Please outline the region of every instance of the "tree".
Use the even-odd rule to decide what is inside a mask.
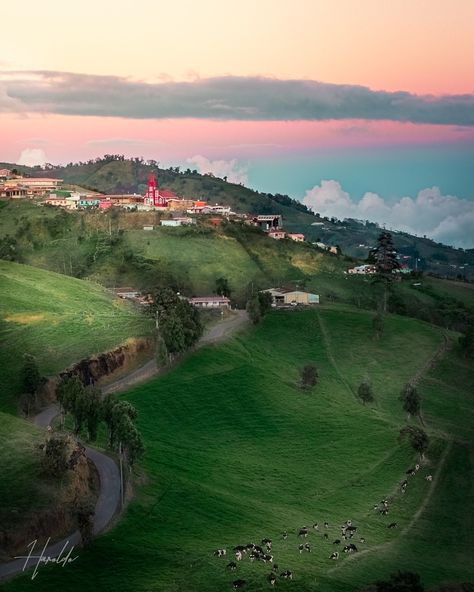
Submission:
[[[411,383],[407,383],[404,388],[399,398],[402,402],[404,411],[407,413],[407,419],[409,420],[411,415],[418,416],[420,412],[421,404],[421,399],[419,395],[415,386]]]
[[[96,387],[86,387],[84,394],[87,428],[89,440],[94,442],[97,438],[97,434],[98,426],[103,416],[101,397],[101,390]]]
[[[181,297],[169,288],[155,290],[153,296],[153,304],[150,308],[151,312],[155,317],[157,330],[160,334],[166,347],[168,354],[173,354],[183,352],[190,348],[198,341],[202,334],[203,328],[198,310],[194,307],[185,299]]]
[[[273,301],[273,298],[270,292],[262,291],[258,293],[258,298],[260,309],[261,315],[263,316],[271,309]]]
[[[43,448],[44,452],[44,455],[42,459],[42,466],[45,473],[49,476],[55,478],[61,477],[67,471],[68,467],[69,456],[71,440],[70,436],[66,434],[53,434],[48,436]]]
[[[118,402],[116,395],[112,393],[105,396],[102,402],[102,417],[107,427],[108,431],[108,445],[112,448],[114,444],[115,439],[114,428],[114,423],[113,418],[112,411],[114,407]]]
[[[393,244],[392,236],[388,231],[383,231],[379,236],[377,240],[377,246],[369,252],[369,261],[374,263],[376,270],[376,281],[382,282],[383,286],[383,298],[381,310],[385,314],[387,310],[388,291],[394,276],[394,272],[400,268],[397,258],[396,251]]]
[[[418,574],[410,572],[402,572],[400,571],[390,575],[390,581],[377,581],[375,584],[375,592],[424,592],[424,587]]]
[[[379,311],[374,317],[372,323],[374,338],[379,339],[382,337],[384,330],[384,319],[382,315]]]
[[[411,446],[414,450],[420,454],[421,459],[424,459],[424,454],[428,448],[429,444],[429,440],[428,436],[421,428],[410,426],[406,426],[400,430],[399,440],[402,441],[408,439]]]
[[[366,379],[358,386],[358,395],[364,405],[374,401],[374,397],[372,385],[368,379]]]
[[[228,283],[228,279],[223,277],[221,277],[216,279],[216,292],[218,295],[230,298],[231,292],[231,290]]]
[[[462,352],[465,357],[470,358],[474,357],[474,324],[470,323],[463,332],[459,339],[459,344]]]
[[[309,363],[304,366],[301,370],[300,375],[301,389],[308,390],[314,387],[318,383],[319,376],[317,368],[315,364]]]
[[[89,496],[79,502],[74,504],[73,510],[77,523],[78,529],[80,533],[83,545],[87,545],[92,540],[93,532],[93,527],[95,512],[95,507],[92,498]]]
[[[24,354],[23,359],[24,361],[21,370],[21,377],[22,389],[26,396],[26,412],[29,416],[31,406],[35,404],[37,392],[43,381],[38,368],[35,358],[29,354]]]
[[[260,321],[262,316],[261,311],[258,295],[253,295],[248,301],[246,306],[246,310],[252,323],[257,325]]]

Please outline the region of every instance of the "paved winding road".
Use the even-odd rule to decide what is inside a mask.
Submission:
[[[232,317],[220,321],[208,328],[198,343],[198,347],[217,343],[226,339],[248,323],[248,313],[244,310],[235,310]],[[120,379],[106,386],[102,390],[103,394],[117,393],[125,391],[138,384],[146,381],[158,374],[159,370],[156,360],[152,359],[134,371]]]
[[[117,465],[114,460],[105,454],[86,446],[86,455],[95,465],[98,472],[100,483],[100,490],[95,509],[93,532],[96,535],[103,531],[110,522],[118,510],[120,502],[120,475]],[[76,530],[72,534],[49,546],[45,550],[41,547],[35,548],[32,554],[37,555],[41,554],[45,557],[56,558],[67,555],[71,547],[79,545],[81,541],[80,533]],[[6,579],[24,571],[32,569],[37,563],[37,559],[20,558],[0,565],[0,580]],[[33,421],[38,427],[46,429],[59,413],[59,406],[51,405],[36,416]],[[29,550],[25,548],[25,555],[28,555]],[[71,557],[77,554],[74,550]]]
[[[97,535],[105,529],[119,509],[120,501],[120,474],[116,462],[107,455],[92,448],[86,446],[86,455],[96,466],[100,481],[100,491],[95,510],[93,533]],[[238,310],[233,317],[220,321],[208,329],[199,342],[199,346],[216,343],[227,338],[248,322],[247,312]],[[155,360],[151,360],[133,372],[102,389],[104,394],[123,391],[134,385],[147,380],[157,374],[158,368]],[[71,547],[79,545],[81,541],[80,533],[76,529],[74,533],[53,544],[49,545],[46,549],[40,548],[33,550],[32,554],[36,555],[41,554],[45,557],[57,558],[67,555]],[[0,581],[7,579],[24,571],[33,569],[38,560],[34,558],[21,558],[0,565]],[[46,429],[60,412],[58,405],[53,404],[34,417],[34,424],[40,428]],[[74,550],[71,557],[77,554]],[[25,549],[26,556],[29,550]]]

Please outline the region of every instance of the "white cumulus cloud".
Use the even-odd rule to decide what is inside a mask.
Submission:
[[[17,164],[27,166],[34,166],[39,165],[43,166],[46,162],[46,155],[43,149],[37,148],[27,148],[22,151],[17,161]]]
[[[427,188],[420,191],[416,197],[405,196],[393,202],[384,199],[376,193],[368,192],[358,201],[354,200],[342,187],[340,183],[334,180],[323,180],[320,184],[307,191],[302,202],[314,211],[326,216],[333,216],[340,218],[352,217],[371,221],[414,234],[426,235],[440,242],[466,248],[474,248],[474,201],[450,195],[443,195],[438,187]]]
[[[245,184],[248,182],[247,167],[238,163],[237,159],[228,160],[214,160],[212,161],[201,155],[196,155],[186,160],[188,163],[195,166],[199,172],[203,174],[207,173],[211,173],[215,176],[221,178],[226,177],[229,182],[238,184],[240,183]]]

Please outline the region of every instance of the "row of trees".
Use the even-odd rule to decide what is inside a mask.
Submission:
[[[74,431],[77,436],[85,428],[90,441],[96,441],[99,424],[104,421],[107,429],[109,446],[128,462],[130,466],[144,453],[144,447],[142,438],[134,422],[137,417],[137,412],[131,404],[125,401],[119,401],[115,395],[108,395],[102,400],[100,388],[92,387],[85,387],[77,376],[65,377],[59,384],[56,390],[56,397],[61,406],[63,417],[68,414],[74,419]]]
[[[272,303],[272,295],[268,292],[259,292],[252,295],[248,301],[246,307],[247,312],[249,315],[249,317],[253,324],[258,324],[269,310],[271,309]]]

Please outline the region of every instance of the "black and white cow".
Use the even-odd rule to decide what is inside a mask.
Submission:
[[[330,556],[329,558],[333,560],[335,560],[339,559],[339,552],[333,552]]]
[[[341,540],[339,539],[335,539],[332,544],[334,545],[338,545],[341,544]]]
[[[390,529],[398,528],[396,527],[398,526],[396,522],[393,522],[388,525],[389,530]]]
[[[233,581],[232,585],[234,589],[241,589],[245,587],[247,583],[245,580],[240,579]]]
[[[307,542],[304,546],[304,550],[308,552],[311,552],[311,545],[308,543]]]
[[[318,530],[319,530],[319,526],[318,523],[314,523],[313,525],[313,529]]]
[[[286,570],[280,574],[280,578],[292,580],[293,578],[293,574],[290,570]]]
[[[429,482],[432,482],[433,478],[434,477],[430,474],[428,474],[427,476],[426,474],[425,480]]]
[[[288,537],[288,535],[287,531],[285,531],[282,533],[282,537],[285,541]]]
[[[303,527],[299,529],[298,536],[306,538],[308,535],[308,529],[307,527]]]
[[[214,556],[219,557],[224,557],[226,554],[226,550],[225,548],[223,549],[218,549],[213,552]]]
[[[326,529],[329,528],[329,523],[328,522],[324,522],[324,526]]]
[[[272,540],[267,538],[263,538],[265,539],[262,539],[261,544],[266,546],[266,547],[269,552],[272,548]]]
[[[234,571],[237,569],[237,565],[236,563],[232,561],[233,562],[228,563],[228,565],[226,566],[229,570]]]
[[[274,573],[270,573],[272,574],[269,574],[268,578],[267,578],[270,585],[273,586],[275,585],[276,581],[276,577]]]
[[[302,553],[304,549],[304,545],[302,544],[301,543],[298,547],[299,552],[300,554]]]
[[[346,553],[351,553],[356,552],[358,551],[357,547],[353,544],[351,543],[348,545],[344,546],[343,551]]]
[[[264,563],[270,562],[271,564],[273,561],[273,556],[268,554],[263,554],[261,558]]]
[[[240,551],[236,551],[235,553],[235,557],[237,561],[241,561],[243,556],[242,552]]]

